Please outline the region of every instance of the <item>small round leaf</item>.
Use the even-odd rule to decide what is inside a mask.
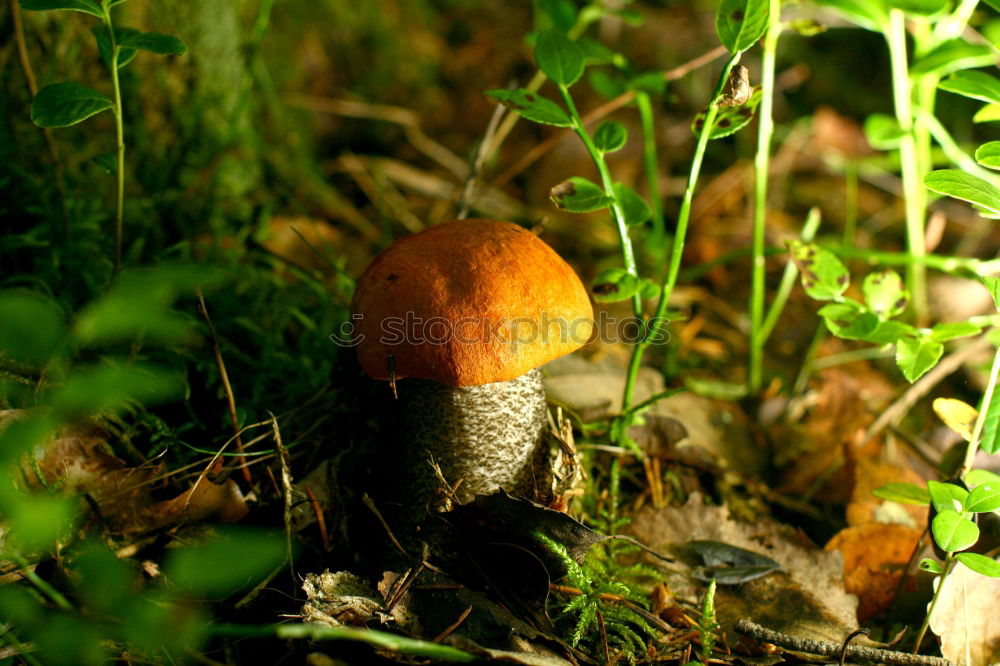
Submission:
[[[952,552],[964,550],[975,544],[979,537],[980,532],[977,525],[952,509],[948,509],[937,514],[931,523],[931,530],[935,541],[941,549],[947,552]]]
[[[535,56],[538,67],[551,79],[556,83],[569,87],[581,77],[585,68],[585,60],[582,48],[560,31],[555,29],[549,29],[538,34],[535,50]]]
[[[605,121],[598,126],[593,136],[594,143],[599,150],[605,153],[614,152],[621,149],[625,144],[627,140],[627,131],[624,125],[617,121]]]
[[[630,274],[626,269],[618,267],[603,270],[595,278],[591,290],[595,301],[602,302],[616,302],[629,299],[639,291],[643,286],[639,279],[634,275]]]
[[[944,572],[939,562],[931,558],[923,558],[918,565],[922,571],[926,571],[931,573],[940,574]]]

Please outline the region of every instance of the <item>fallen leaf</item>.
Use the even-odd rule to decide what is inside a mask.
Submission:
[[[1000,579],[990,578],[974,572],[958,562],[952,571],[944,580],[937,604],[930,621],[930,628],[940,639],[942,656],[952,661],[970,666],[985,666],[1000,661],[1000,615],[996,612],[1000,604]]]
[[[807,544],[793,532],[770,519],[761,519],[752,524],[732,520],[726,508],[705,504],[703,495],[692,494],[685,506],[656,509],[647,506],[636,513],[627,530],[639,540],[656,550],[684,558],[685,542],[692,540],[708,540],[719,541],[766,556],[779,564],[782,570],[737,586],[719,586],[716,593],[717,620],[726,632],[733,636],[733,626],[739,618],[748,618],[789,635],[838,642],[857,627],[855,612],[858,599],[844,590],[843,563],[840,553],[823,551]],[[693,603],[701,598],[702,590],[679,572],[666,570],[671,591],[680,599]]]
[[[845,591],[858,596],[857,620],[863,624],[871,617],[889,608],[895,599],[899,584],[906,571],[906,567],[923,530],[903,525],[871,523],[866,525],[848,527],[837,534],[826,545],[826,551],[838,551],[844,558]],[[909,591],[916,589],[916,579],[911,576],[909,580]]]

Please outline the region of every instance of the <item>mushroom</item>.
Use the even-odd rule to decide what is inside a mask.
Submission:
[[[586,289],[568,264],[534,234],[514,223],[485,219],[466,219],[439,224],[398,240],[375,257],[361,276],[352,303],[359,361],[366,374],[389,383],[398,394],[401,415],[406,504],[423,508],[441,485],[428,461],[438,464],[446,481],[456,488],[453,496],[460,504],[502,488],[513,494],[529,495],[535,484],[534,465],[546,455],[545,436],[548,422],[540,366],[581,347],[592,336],[593,311]]]

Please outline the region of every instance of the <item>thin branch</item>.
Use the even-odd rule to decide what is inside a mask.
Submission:
[[[907,666],[958,666],[953,662],[942,658],[908,654],[903,652],[859,646],[844,646],[844,644],[800,638],[772,630],[745,619],[740,619],[735,626],[736,632],[764,642],[779,646],[785,649],[809,654],[840,658],[843,651],[844,657],[867,662]]]

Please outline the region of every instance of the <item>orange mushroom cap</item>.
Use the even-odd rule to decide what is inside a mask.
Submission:
[[[419,377],[454,386],[471,386],[510,380],[582,346],[593,333],[593,310],[586,290],[570,266],[550,247],[527,230],[512,223],[485,219],[466,219],[439,224],[393,243],[373,259],[359,280],[352,304],[359,340],[357,351],[363,370],[376,379]]]

